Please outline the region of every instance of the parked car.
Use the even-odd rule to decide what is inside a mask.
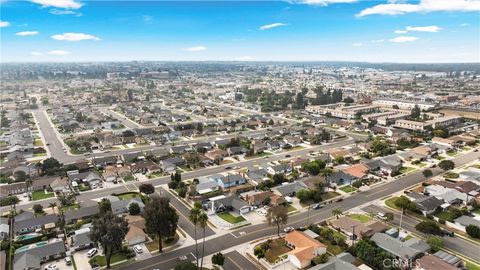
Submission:
[[[321,208],[324,206],[322,204],[316,203],[318,204],[315,204],[311,207],[316,210]]]
[[[90,249],[87,253],[87,257],[92,257],[99,251],[95,248]]]
[[[443,232],[443,235],[451,237],[454,237],[455,233],[454,235],[454,232],[446,230],[441,231]]]
[[[72,263],[71,257],[70,256],[66,256],[65,259],[66,266],[67,265],[71,265]]]
[[[284,156],[287,158],[290,158],[291,156],[292,155],[288,154]]]
[[[386,217],[385,213],[380,212],[376,214],[376,216],[378,219],[385,220],[386,218]]]
[[[286,233],[288,233],[294,230],[294,228],[292,227],[286,227],[286,229],[285,227],[283,231]]]
[[[233,168],[231,166],[227,166],[226,168],[225,166],[225,170],[229,170]]]
[[[141,246],[139,245],[135,245],[133,248],[135,252],[139,254],[143,252],[143,250]]]
[[[46,266],[45,269],[46,270],[56,270],[59,268],[57,266],[53,264],[50,264]]]

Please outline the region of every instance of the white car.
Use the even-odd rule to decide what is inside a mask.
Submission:
[[[143,250],[141,246],[139,245],[135,245],[133,248],[135,252],[140,254],[141,252],[142,254]]]
[[[56,270],[59,268],[57,266],[53,264],[50,264],[46,266],[45,269],[46,270]]]
[[[294,228],[292,227],[286,227],[285,229],[284,227],[284,232],[287,233],[288,233],[294,230]]]
[[[90,249],[87,253],[87,257],[92,257],[99,251],[95,248]]]

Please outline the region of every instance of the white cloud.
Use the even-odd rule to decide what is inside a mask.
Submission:
[[[355,43],[354,43],[351,45],[355,47],[359,47],[363,46],[363,43],[359,42]]]
[[[464,23],[460,24],[461,27],[465,27],[471,25],[468,23]]]
[[[7,21],[0,21],[0,28],[11,26],[9,25],[11,24]]]
[[[207,48],[203,46],[193,46],[195,47],[186,48],[183,50],[190,52],[196,52],[203,51],[207,50]]]
[[[440,27],[433,25],[431,26],[419,26],[415,27],[413,26],[409,26],[405,29],[408,31],[426,32],[430,32],[434,33],[440,31],[441,29]]]
[[[378,40],[373,40],[370,42],[375,43],[382,43],[386,40],[382,39],[376,39]]]
[[[21,31],[23,32],[18,32],[14,35],[21,36],[33,36],[39,34],[39,32],[37,31]]]
[[[40,52],[31,52],[31,55],[34,56],[41,56],[44,55]]]
[[[397,30],[393,32],[396,34],[404,34],[408,32],[405,30]]]
[[[51,14],[58,15],[74,15],[78,17],[83,15],[82,14],[82,13],[71,10],[65,9],[67,10],[56,9],[52,9],[49,11]]]
[[[288,25],[289,24],[281,23],[271,23],[273,24],[264,25],[260,27],[259,26],[259,30],[266,30],[274,28]]]
[[[330,4],[347,3],[353,3],[359,1],[357,0],[291,0],[290,3],[302,4],[313,5],[326,6]]]
[[[358,17],[376,14],[387,15],[400,15],[408,13],[422,12],[423,13],[439,11],[454,11],[465,12],[480,11],[480,0],[420,0],[419,4],[410,4],[402,2],[399,3],[395,2],[396,3],[380,4],[363,10],[357,15]]]
[[[399,43],[412,42],[418,40],[418,38],[417,37],[409,36],[400,36],[389,40],[390,42]]]
[[[64,33],[62,34],[57,34],[50,37],[53,38],[53,39],[63,41],[68,41],[73,42],[85,40],[101,40],[97,37],[89,34],[81,33]]]
[[[31,2],[42,5],[44,7],[52,7],[70,9],[78,9],[80,8],[84,5],[75,0],[31,0]]]
[[[240,61],[253,61],[254,59],[253,57],[249,56],[241,56],[243,57],[239,57],[235,60]]]
[[[53,51],[49,51],[48,54],[51,55],[60,56],[69,55],[70,53],[69,51],[59,50],[51,50]]]

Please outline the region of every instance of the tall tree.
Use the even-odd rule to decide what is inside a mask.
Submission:
[[[203,269],[204,254],[205,248],[205,231],[207,226],[208,216],[206,213],[202,212],[198,217],[198,222],[203,231],[202,250],[202,255],[200,265],[200,269]]]
[[[129,229],[127,221],[122,217],[116,216],[110,210],[104,214],[93,220],[90,235],[92,241],[100,243],[103,248],[103,252],[105,256],[106,260],[107,268],[110,268],[110,264],[111,258],[114,252],[121,249],[123,240]]]
[[[109,199],[105,198],[103,198],[99,203],[99,211],[100,215],[102,215],[110,211],[112,211],[111,203]]]
[[[330,189],[330,182],[329,177],[333,174],[333,170],[329,168],[325,168],[321,170],[320,175],[322,175],[325,179],[326,186],[327,188],[327,192],[329,187]]]
[[[157,196],[153,196],[149,202],[145,206],[143,215],[145,219],[145,226],[147,233],[153,236],[157,236],[158,240],[159,248],[159,252],[162,252],[162,240],[167,237],[173,237],[175,234],[179,217],[176,211],[169,203],[169,199],[167,198]]]
[[[49,207],[52,209],[53,213],[54,215],[55,213],[55,207],[57,207],[57,203],[55,202],[53,202],[49,204]]]
[[[288,210],[286,206],[281,205],[277,205],[268,209],[266,217],[267,221],[270,226],[277,226],[277,235],[280,236],[280,226],[282,225],[286,225],[288,221]]]
[[[189,217],[189,220],[193,223],[194,227],[195,246],[195,250],[196,254],[195,253],[197,269],[199,267],[198,252],[198,247],[197,230],[197,226],[199,221],[199,217],[201,213],[201,209],[197,207],[195,207],[191,209]]]

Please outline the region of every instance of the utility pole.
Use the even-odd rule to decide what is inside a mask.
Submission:
[[[309,225],[309,219],[311,204],[311,203],[310,201],[307,209],[307,222],[306,227],[310,226]]]
[[[355,233],[355,229],[356,225],[353,225],[352,228],[352,234],[353,232],[352,239],[352,245],[356,244],[355,243],[356,237]]]
[[[399,236],[400,234],[401,230],[402,226],[401,228],[402,224],[403,214],[404,208],[402,208],[401,211],[401,213],[399,225]]]

